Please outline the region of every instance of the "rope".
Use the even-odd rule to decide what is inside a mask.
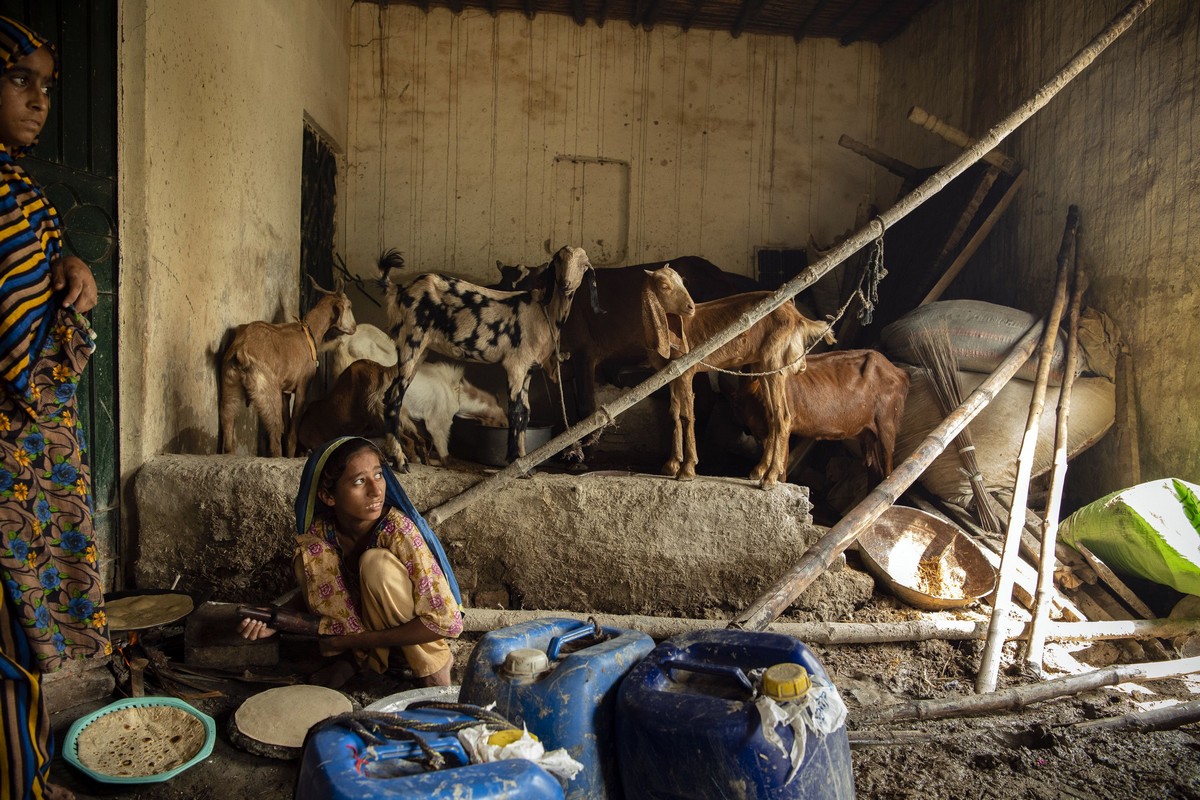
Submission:
[[[420,749],[424,758],[423,763],[431,770],[442,769],[445,765],[445,758],[430,746],[419,733],[453,733],[482,723],[500,730],[517,729],[515,725],[499,714],[477,706],[437,701],[413,702],[407,710],[430,709],[462,714],[473,719],[442,723],[409,719],[396,713],[373,711],[353,711],[334,716],[319,723],[314,732],[333,727],[340,727],[355,733],[370,747],[386,745],[389,741],[411,742]]]
[[[879,283],[889,274],[884,265],[884,246],[885,224],[879,216],[872,221],[879,224],[879,234],[873,242],[874,246],[865,268],[860,275],[857,286],[836,314],[827,316],[828,322],[824,331],[805,350],[801,355],[789,363],[773,370],[762,372],[750,372],[727,370],[710,364],[701,359],[698,363],[715,372],[746,377],[762,377],[786,371],[803,361],[844,316],[856,298],[863,304],[857,316],[863,325],[870,325],[879,299]],[[679,345],[671,344],[672,349],[679,349]],[[868,284],[864,291],[864,283]]]

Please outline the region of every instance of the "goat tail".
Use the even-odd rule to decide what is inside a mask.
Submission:
[[[404,258],[397,249],[393,248],[382,253],[378,261],[378,270],[382,281],[386,283],[389,282],[390,274],[392,270],[400,270],[404,268],[405,264]]]

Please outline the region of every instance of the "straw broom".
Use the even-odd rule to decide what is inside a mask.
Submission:
[[[920,329],[915,335],[914,348],[919,364],[929,371],[933,388],[943,415],[948,415],[962,404],[961,392],[957,378],[957,362],[953,352],[947,327],[943,324]],[[983,529],[992,532],[1001,532],[1001,523],[991,504],[991,500],[980,471],[969,426],[966,426],[953,440],[971,486],[976,514]]]

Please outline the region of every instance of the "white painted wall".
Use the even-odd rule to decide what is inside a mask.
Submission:
[[[374,264],[383,249],[400,248],[413,271],[447,271],[490,283],[495,261],[541,263],[563,244],[584,244],[598,265],[633,264],[688,254],[702,255],[734,273],[752,274],[757,247],[803,247],[811,234],[826,242],[852,225],[858,203],[872,191],[872,167],[836,143],[842,133],[868,140],[874,133],[879,51],[874,45],[839,46],[835,41],[789,39],[659,27],[649,33],[619,22],[580,27],[568,16],[466,11],[458,16],[445,9],[358,4],[352,11],[347,250],[351,270],[374,278]]]
[[[1121,328],[1135,363],[1143,480],[1171,476],[1197,481],[1200,462],[1200,374],[1190,366],[1200,343],[1195,323],[1200,297],[1196,282],[1200,245],[1200,118],[1196,103],[1200,70],[1200,3],[1160,0],[1091,66],[1003,145],[1030,169],[1030,179],[990,241],[967,269],[985,276],[1019,307],[1044,314],[1054,282],[1055,262],[1069,204],[1081,207],[1083,249],[1091,282],[1089,302],[1112,317]],[[1032,94],[1126,5],[1125,0],[1069,0],[971,4],[942,0],[927,9],[901,37],[883,47],[879,121],[881,150],[920,166],[946,160],[947,146],[904,120],[909,105],[919,104],[968,131],[985,131]],[[1076,501],[1083,502],[1130,484],[1133,477],[1120,469],[1117,454],[1124,428],[1073,462],[1068,480]]]
[[[185,0],[130,0],[121,3],[119,145],[121,367],[120,382],[122,474],[127,475],[155,452],[216,452],[217,414],[216,349],[229,327],[255,319],[282,320],[298,311],[302,125],[307,115],[343,149],[346,143],[349,0],[215,0],[199,4]]]

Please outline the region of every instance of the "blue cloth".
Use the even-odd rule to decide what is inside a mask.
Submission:
[[[328,459],[340,446],[352,441],[371,443],[360,437],[340,437],[331,440],[313,451],[305,464],[295,504],[297,536],[305,535],[313,523],[320,500],[317,496],[320,475]],[[439,540],[425,520],[412,504],[386,460],[383,465],[386,488],[385,499],[388,504],[398,509],[411,519],[439,564],[457,603],[462,606],[460,589],[448,558]]]

